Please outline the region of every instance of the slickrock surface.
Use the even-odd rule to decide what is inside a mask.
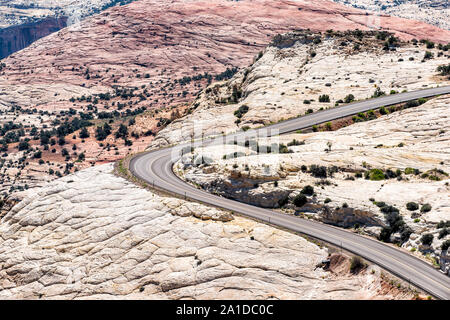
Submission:
[[[356,101],[370,98],[378,88],[385,93],[419,90],[428,87],[450,83],[447,78],[437,76],[437,67],[449,63],[449,51],[444,52],[438,49],[427,49],[424,44],[413,45],[406,43],[398,43],[394,51],[383,50],[384,41],[376,38],[377,34],[364,33],[361,37],[352,33],[329,34],[321,35],[312,33],[298,32],[277,37],[265,51],[261,58],[247,68],[243,69],[229,81],[211,85],[207,90],[202,92],[193,105],[194,112],[172,123],[159,133],[152,146],[160,146],[190,139],[193,133],[197,137],[234,132],[246,126],[253,128],[305,114],[307,112],[334,107],[337,102],[343,103],[350,93]],[[243,114],[238,124],[235,112],[242,106],[248,106],[248,112]],[[434,58],[424,60],[426,50],[432,52]],[[318,100],[321,95],[328,95],[330,102],[324,102]],[[233,90],[242,97],[235,100]]]
[[[158,196],[112,174],[112,164],[108,164],[87,169],[55,181],[43,188],[29,191],[29,196],[10,211],[0,222],[0,299],[51,299],[150,298],[173,299],[189,298],[206,299],[228,298],[233,299],[335,299],[412,298],[409,294],[387,290],[380,278],[380,270],[373,266],[357,275],[351,275],[347,272],[331,273],[315,267],[327,256],[327,251],[301,237],[239,217],[225,223],[217,220],[227,221],[232,218],[228,213],[171,198]]]
[[[194,155],[186,155],[183,160],[177,163],[177,172],[186,179],[212,192],[264,207],[279,207],[279,201],[286,200],[286,214],[304,214],[325,222],[345,227],[361,227],[367,234],[378,236],[381,227],[387,226],[386,216],[381,212],[377,202],[395,206],[412,232],[410,240],[403,243],[403,247],[421,249],[420,236],[426,233],[434,234],[432,248],[422,248],[428,253],[439,247],[450,236],[438,237],[442,227],[436,228],[437,222],[450,220],[450,189],[449,184],[450,162],[450,131],[448,111],[450,95],[433,99],[420,106],[402,110],[365,122],[360,122],[335,131],[287,135],[268,140],[260,139],[259,146],[269,146],[273,143],[288,145],[296,139],[296,144],[287,147],[293,153],[259,154],[245,146],[231,144],[224,147],[200,148],[194,149]],[[292,199],[307,185],[313,186],[314,194],[305,206],[297,207],[291,205]],[[386,175],[380,180],[364,178],[372,169],[380,169]],[[324,166],[326,170],[325,176],[313,176],[310,165]],[[209,160],[210,165],[197,165],[190,160],[201,156]],[[232,155],[234,151],[242,153],[236,158],[223,159],[223,155]],[[419,206],[411,211],[407,209],[407,202],[415,202]],[[424,204],[432,206],[429,211],[421,211]],[[416,168],[421,173],[412,173]],[[395,175],[388,179],[389,172]]]
[[[380,0],[376,1],[370,0],[332,0],[335,2],[374,12],[378,12],[381,14],[387,14],[400,17],[422,21],[439,27],[445,29],[450,29],[450,5],[448,0],[405,0],[401,1],[395,0]]]

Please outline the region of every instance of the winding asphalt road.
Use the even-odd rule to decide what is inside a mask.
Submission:
[[[196,147],[226,143],[234,140],[249,139],[260,136],[270,136],[307,128],[311,126],[384,106],[391,105],[416,99],[450,93],[450,86],[442,87],[386,96],[375,99],[358,102],[278,123],[264,128],[235,133],[227,136],[203,140],[148,152],[134,157],[130,163],[130,170],[135,176],[160,189],[214,206],[224,208],[271,224],[314,237],[352,252],[386,269],[394,274],[440,299],[450,300],[450,278],[426,263],[406,252],[389,245],[328,225],[260,208],[214,195],[198,189],[184,182],[175,175],[172,169],[174,163],[182,157],[182,148],[189,146]]]

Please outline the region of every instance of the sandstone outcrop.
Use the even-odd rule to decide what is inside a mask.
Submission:
[[[0,222],[0,299],[113,299],[117,298],[130,299],[187,299],[361,299],[412,298],[411,294],[399,293],[378,294],[383,288],[379,268],[372,266],[368,272],[352,275],[347,272],[331,273],[315,266],[328,256],[327,251],[299,236],[239,217],[227,222],[199,219],[190,215],[215,216],[220,220],[227,220],[228,214],[207,207],[156,195],[112,174],[112,164],[107,164],[84,170],[58,180],[40,189],[30,190],[27,198],[12,209]]]
[[[228,134],[247,127],[254,128],[325,109],[347,102],[367,99],[376,94],[386,94],[417,90],[450,83],[447,78],[438,76],[437,67],[448,63],[449,53],[436,49],[427,49],[424,44],[398,43],[389,50],[385,51],[385,43],[389,36],[381,41],[379,33],[333,33],[319,34],[305,31],[291,33],[276,37],[256,62],[248,67],[244,68],[229,81],[213,84],[200,94],[192,106],[193,112],[182,119],[176,120],[158,134],[151,146],[155,147],[213,135]],[[432,52],[434,59],[423,60],[427,51]],[[244,106],[248,109],[245,113],[237,114],[238,110]],[[320,101],[321,96],[327,97],[325,101]]]
[[[440,221],[448,221],[450,217],[449,157],[450,143],[450,129],[447,109],[450,102],[450,95],[433,99],[420,106],[397,111],[374,120],[356,123],[336,131],[290,134],[269,139],[263,138],[258,140],[259,145],[287,145],[289,153],[257,153],[243,145],[233,145],[197,148],[193,152],[193,156],[204,155],[213,160],[207,165],[192,164],[189,153],[176,165],[176,172],[186,180],[209,191],[241,201],[272,208],[284,207],[286,213],[304,215],[339,226],[361,228],[371,235],[378,236],[381,228],[387,226],[386,216],[380,209],[382,203],[397,207],[405,223],[411,228],[412,236],[402,244],[407,249],[421,249],[421,234],[430,233],[434,235],[433,242],[427,253],[434,253],[449,236],[438,236],[444,227],[436,227]],[[314,194],[309,197],[306,205],[297,207],[291,203],[296,196],[307,185],[313,186]],[[323,172],[313,173],[311,166],[323,167]],[[379,178],[371,176],[378,171],[383,175]],[[417,208],[407,206],[411,202],[416,204]],[[290,197],[275,197],[284,193]],[[240,155],[234,159],[231,155],[235,154]],[[395,233],[394,238],[401,236]]]

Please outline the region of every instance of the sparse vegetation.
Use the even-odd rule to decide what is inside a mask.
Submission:
[[[293,202],[295,206],[300,207],[304,206],[307,202],[308,201],[306,196],[304,194],[300,193],[294,198]]]
[[[350,267],[350,272],[354,274],[358,272],[362,269],[366,267],[366,265],[363,261],[359,256],[353,256],[351,260]]]
[[[417,203],[413,202],[409,202],[406,204],[406,208],[410,211],[414,211],[419,209],[419,205]]]
[[[432,234],[424,234],[420,239],[420,240],[423,245],[428,245],[428,246],[432,244],[434,237]]]

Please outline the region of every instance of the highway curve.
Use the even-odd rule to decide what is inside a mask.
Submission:
[[[340,107],[329,109],[275,124],[264,128],[237,133],[222,137],[208,139],[143,153],[133,158],[130,162],[130,170],[137,177],[159,189],[231,211],[297,232],[311,236],[340,247],[356,254],[386,269],[394,274],[440,299],[450,300],[450,278],[423,261],[395,247],[328,225],[287,215],[217,196],[191,186],[180,179],[173,173],[172,166],[182,155],[181,149],[187,146],[204,146],[223,143],[235,139],[247,139],[258,136],[268,136],[290,132],[347,116],[386,106],[421,98],[450,93],[450,86],[442,87],[392,95],[350,104]]]

